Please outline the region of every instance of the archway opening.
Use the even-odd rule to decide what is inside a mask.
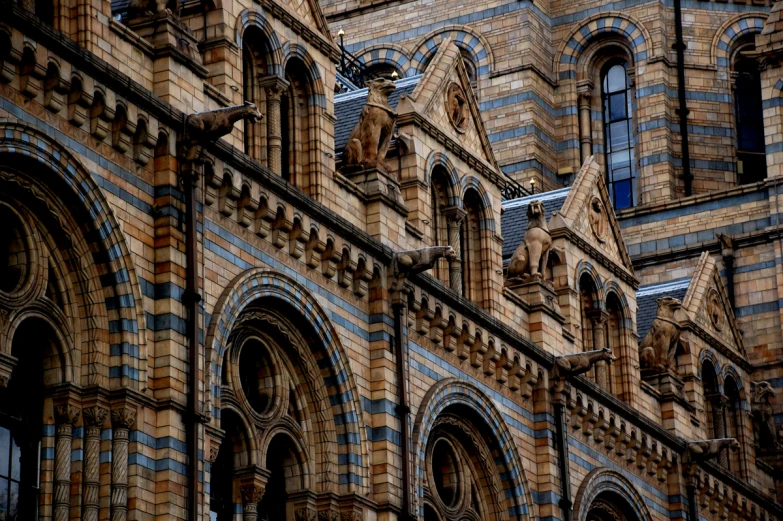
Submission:
[[[597,496],[590,506],[587,514],[586,521],[639,521],[638,517],[631,506],[625,499],[615,492],[603,492]]]
[[[270,473],[269,479],[265,488],[264,495],[258,507],[259,519],[264,519],[268,521],[285,521],[287,517],[288,498],[291,493],[304,488],[303,475],[298,455],[298,451],[287,435],[279,434],[273,438],[268,447],[265,466]]]

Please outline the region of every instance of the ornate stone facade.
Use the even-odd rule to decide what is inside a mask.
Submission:
[[[520,2],[505,10],[549,20],[524,19],[520,55],[491,50],[491,41],[519,42],[500,14],[483,33],[444,26],[411,56],[422,74],[376,79],[369,90],[349,88],[345,60],[317,0],[184,3],[41,1],[5,3],[0,38],[0,518],[53,520],[301,520],[312,521],[477,520],[771,521],[783,518],[778,502],[780,443],[775,420],[780,323],[761,310],[741,311],[769,300],[779,287],[748,276],[747,255],[759,255],[764,270],[780,270],[777,229],[767,219],[764,238],[754,235],[772,211],[778,163],[770,162],[767,182],[706,195],[737,179],[714,180],[713,150],[694,155],[696,196],[681,201],[675,160],[641,166],[637,207],[616,212],[624,179],[607,176],[600,139],[585,131],[602,102],[589,44],[631,47],[633,67],[607,60],[606,90],[614,97],[648,88],[650,104],[624,101],[617,109],[651,110],[635,140],[648,156],[678,144],[659,79],[671,67],[667,5],[616,12],[600,1],[592,19],[565,13],[568,7]],[[722,4],[713,10],[685,6],[698,14],[688,27],[702,43],[707,26],[724,23],[714,44],[716,61],[698,62],[704,75],[721,74],[737,33],[742,37],[769,8],[759,4]],[[558,172],[572,168],[567,187],[510,199],[505,168],[520,150]],[[391,2],[357,7],[356,19],[407,5],[423,28],[437,18],[424,4]],[[742,230],[712,249],[705,219],[740,219]],[[770,133],[781,109],[769,99],[770,74],[781,67],[770,59],[761,78]],[[700,241],[653,250],[641,246],[686,228]],[[757,48],[778,52],[776,5]],[[690,95],[696,123],[713,98]],[[378,149],[370,163],[351,153],[357,142]],[[545,174],[538,187],[552,188],[567,177]],[[656,315],[656,301],[678,303],[671,314]],[[745,214],[714,205],[715,197],[746,208]],[[404,45],[382,51],[402,63]],[[743,215],[752,215],[758,228],[745,230]],[[328,14],[337,21],[336,2],[327,2]],[[523,139],[497,137],[501,127]],[[501,122],[503,106],[518,119]],[[520,69],[494,77],[499,66]],[[719,14],[701,24],[702,11]]]

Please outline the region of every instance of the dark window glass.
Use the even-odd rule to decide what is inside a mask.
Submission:
[[[610,63],[604,70],[602,77],[602,91],[607,180],[611,198],[616,210],[636,205],[636,179],[638,174],[634,165],[631,91],[627,73],[627,63],[614,61]]]
[[[736,64],[735,69],[737,75],[735,87],[735,109],[737,125],[737,144],[738,176],[740,184],[756,182],[766,178],[766,166],[760,73],[758,65],[754,60],[742,60]]]
[[[10,430],[0,426],[0,519],[7,520],[13,520],[17,519],[19,498],[19,487],[21,476],[21,450]]]

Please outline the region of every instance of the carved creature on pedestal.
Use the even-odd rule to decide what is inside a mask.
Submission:
[[[651,372],[660,373],[668,371],[675,367],[675,357],[681,330],[678,322],[675,318],[675,313],[681,306],[680,300],[670,297],[657,298],[658,307],[656,317],[645,337],[639,345],[639,356],[641,369]]]
[[[437,260],[441,258],[452,260],[456,258],[456,254],[454,250],[451,246],[437,246],[433,247],[428,247],[416,250],[403,251],[395,253],[393,259],[392,264],[393,280],[392,291],[401,291],[405,280],[408,277],[432,268]]]
[[[585,373],[593,367],[596,362],[601,361],[613,362],[616,358],[612,355],[612,350],[608,348],[604,348],[599,350],[588,351],[556,357],[553,372],[553,379],[563,379],[579,375]]]
[[[197,159],[200,152],[199,148],[209,142],[215,141],[232,131],[235,123],[241,119],[246,119],[254,123],[261,120],[263,116],[258,110],[255,104],[250,102],[245,102],[244,104],[215,110],[196,113],[188,115],[185,123],[185,138],[183,143],[184,149],[180,152],[185,161],[192,161]]]
[[[540,200],[534,200],[529,205],[527,210],[528,226],[523,241],[514,252],[509,263],[507,275],[508,279],[520,279],[525,282],[531,279],[542,279],[547,262],[552,242],[546,221],[544,205]]]
[[[752,394],[752,415],[754,423],[754,430],[756,434],[756,444],[759,449],[766,450],[772,450],[777,449],[781,446],[774,416],[774,410],[773,401],[775,397],[774,390],[769,382],[763,381],[758,382],[751,382]]]
[[[378,168],[386,173],[387,169],[384,161],[390,145],[397,113],[389,106],[388,97],[396,88],[395,82],[381,78],[366,82],[369,91],[367,101],[360,115],[359,121],[350,134],[343,154],[345,165],[349,167]]]

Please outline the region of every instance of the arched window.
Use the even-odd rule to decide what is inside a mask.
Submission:
[[[259,86],[259,79],[267,75],[266,46],[266,39],[258,28],[251,27],[245,32],[242,51],[243,63],[243,100],[255,103],[259,110],[266,115],[266,94],[264,89]],[[267,144],[266,127],[265,119],[255,122],[244,119],[244,127],[245,153],[265,165],[267,160],[266,148]]]
[[[594,308],[594,297],[596,290],[594,282],[592,278],[586,274],[582,274],[579,282],[580,302],[582,340],[582,351],[589,351],[594,349],[593,328],[593,322],[592,317],[595,313]]]
[[[635,515],[633,509],[623,497],[613,492],[603,492],[597,496],[591,504],[586,517],[586,521],[638,521],[638,516]]]
[[[283,152],[282,171],[282,177],[308,194],[311,184],[311,152],[315,149],[310,130],[310,122],[314,115],[314,108],[310,102],[311,89],[305,64],[299,58],[291,58],[285,66],[285,78],[289,83],[289,89],[281,101],[282,147]]]
[[[463,221],[461,232],[461,239],[463,295],[481,306],[483,299],[483,280],[482,273],[483,265],[481,239],[481,201],[478,192],[474,189],[470,189],[465,193],[463,202],[466,215]]]
[[[448,206],[448,198],[446,189],[447,185],[447,175],[443,166],[438,165],[433,170],[431,176],[431,184],[430,188],[431,196],[432,222],[431,220],[432,236],[432,246],[449,245],[448,227],[445,217],[441,211]],[[435,267],[435,275],[444,285],[449,285],[449,275],[448,264],[445,259],[439,259]]]
[[[614,363],[607,365],[607,380],[609,385],[608,390],[623,399],[624,389],[622,369],[625,355],[625,347],[623,344],[623,337],[621,329],[622,325],[622,307],[619,299],[614,293],[610,293],[607,297],[606,305],[608,316],[606,323],[606,345],[611,349],[613,354],[617,359]]]
[[[741,438],[740,401],[739,392],[737,381],[733,377],[729,376],[725,380],[724,386],[725,392],[725,418],[726,428],[725,437],[738,439],[738,442]],[[732,472],[740,472],[740,451],[730,451],[726,448],[728,467]]]
[[[735,63],[734,70],[736,77],[734,92],[737,144],[737,162],[738,180],[740,184],[752,183],[767,178],[766,161],[760,71],[758,62],[752,59],[742,58]]]
[[[629,62],[619,58],[609,61],[603,68],[601,76],[602,102],[605,143],[605,162],[610,196],[615,209],[622,209],[637,205],[637,186],[638,174],[635,163],[632,108],[633,104],[633,94],[627,69]]]

